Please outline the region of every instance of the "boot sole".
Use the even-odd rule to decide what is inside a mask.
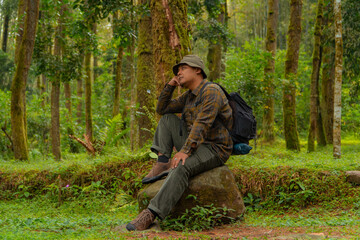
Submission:
[[[151,178],[144,178],[142,181],[143,184],[147,184],[155,182],[168,175],[170,170],[166,170],[168,171],[165,171],[156,176],[155,176]]]

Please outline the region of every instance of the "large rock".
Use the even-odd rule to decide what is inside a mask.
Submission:
[[[360,185],[360,171],[347,171],[346,173],[347,177],[347,181],[350,183],[357,184],[355,185]]]
[[[235,211],[229,211],[228,216],[235,218],[239,218],[245,211],[245,207],[239,190],[232,173],[227,166],[222,166],[203,173],[196,176],[190,180],[189,186],[171,213],[174,218],[181,215],[188,209],[190,209],[198,205],[203,206],[214,204],[214,207],[218,207],[232,209]],[[139,211],[141,211],[147,207],[150,201],[158,192],[165,180],[161,180],[149,185],[142,191],[138,194]],[[196,196],[196,200],[192,197],[188,198],[186,197],[190,195]]]

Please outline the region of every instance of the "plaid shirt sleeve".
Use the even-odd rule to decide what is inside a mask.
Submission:
[[[176,87],[168,84],[166,84],[159,97],[158,100],[156,112],[161,115],[163,115],[169,113],[181,113],[184,107],[186,99],[188,92],[186,92],[180,96],[174,99],[171,99],[174,91]]]
[[[200,108],[187,139],[184,145],[180,151],[189,155],[191,154],[191,150],[196,148],[199,145],[205,141],[206,135],[209,131],[209,130],[216,118],[219,112],[221,107],[225,104],[225,100],[222,96],[219,89],[213,85],[209,85],[204,89],[201,97],[201,101],[198,107]]]

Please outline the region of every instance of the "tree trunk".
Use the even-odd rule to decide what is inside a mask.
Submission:
[[[170,1],[166,0],[151,0],[150,9],[151,9],[152,23],[153,48],[155,69],[156,89],[157,97],[159,95],[164,86],[174,75],[172,71],[172,67],[181,60],[183,56],[187,55],[190,51],[190,43],[188,35],[187,10],[187,0],[174,0]]]
[[[51,129],[50,133],[51,137],[52,153],[57,161],[61,160],[60,136],[60,93],[61,73],[57,72],[55,77],[52,81],[51,100]],[[63,14],[65,6],[63,3],[60,8],[57,29],[55,37],[54,51],[54,55],[60,63],[62,54],[61,49],[62,49],[61,38],[63,38],[63,31],[62,27],[63,23]]]
[[[265,94],[265,103],[263,121],[263,126],[264,140],[271,143],[275,140],[274,127],[274,108],[275,104],[274,93],[274,80],[275,66],[276,44],[276,34],[278,21],[279,11],[279,0],[268,0],[268,18],[267,22],[266,45],[266,51],[272,54],[272,57],[268,61],[266,66],[264,70],[266,87]]]
[[[321,61],[320,46],[321,48],[321,36],[322,34],[321,29],[322,25],[323,7],[323,0],[318,0],[317,16],[316,19],[314,35],[314,41],[313,60],[310,91],[311,89],[310,98],[310,125],[308,139],[308,152],[311,152],[315,150],[315,142],[316,128],[321,126],[317,126],[319,97],[318,94],[319,93],[318,86]]]
[[[322,93],[321,104],[321,109],[323,121],[324,130],[326,137],[326,142],[329,144],[333,144],[333,128],[334,106],[334,85],[335,67],[334,63],[335,59],[334,51],[335,52],[334,45],[335,47],[334,38],[334,33],[332,27],[333,20],[329,13],[325,13],[323,22],[324,28],[322,42],[322,64],[323,62],[321,89]],[[324,10],[332,13],[333,9],[331,1],[329,5],[325,6]]]
[[[8,33],[10,18],[10,17],[9,13],[5,13],[4,21],[4,25],[2,41],[2,48],[3,52],[7,52]]]
[[[96,82],[98,67],[98,62],[97,55],[95,54],[93,54],[93,80],[94,84]],[[93,32],[96,36],[97,32],[97,23],[94,23],[93,26]]]
[[[288,149],[300,151],[300,144],[297,129],[296,111],[295,96],[296,91],[295,84],[297,77],[298,62],[300,46],[301,34],[301,22],[302,0],[291,0],[290,11],[290,22],[288,32],[288,37],[286,58],[285,65],[285,77],[288,82],[284,83],[283,90],[283,103],[284,125],[284,130],[287,150]]]
[[[83,79],[83,74],[80,74],[80,75],[77,80],[77,96],[78,100],[77,109],[77,120],[78,124],[81,124],[82,122],[82,116],[83,112],[82,108],[83,102],[82,104],[83,92],[83,84],[82,77]],[[85,57],[81,56],[82,66],[84,66],[84,58]]]
[[[86,134],[91,142],[93,142],[93,137],[92,116],[92,108],[91,104],[92,88],[92,82],[91,61],[91,52],[89,52],[85,54],[85,70],[86,74],[85,81],[85,116],[86,130]]]
[[[209,71],[208,78],[211,81],[215,81],[221,79],[222,67],[222,46],[223,42],[219,33],[219,36],[214,40],[209,42],[208,52],[207,57],[207,62]],[[208,8],[209,20],[214,19],[220,24],[226,27],[225,20],[226,22],[226,1],[221,2],[223,3],[218,2],[215,4],[219,5],[216,7],[216,11],[221,10],[218,12],[214,12],[214,7],[212,7]]]
[[[114,98],[113,113],[113,117],[114,117],[119,114],[121,90],[122,69],[123,50],[123,47],[120,46],[118,50],[118,53],[116,61],[116,66],[115,81]]]
[[[341,4],[341,0],[334,0],[334,9],[335,31],[335,74],[334,97],[334,115],[333,138],[333,155],[336,159],[341,157],[341,99],[342,79],[343,57],[343,52],[342,31],[342,27]]]
[[[19,5],[19,18],[26,9],[26,16],[23,23],[18,24],[24,26],[23,32],[17,37],[16,56],[16,69],[11,88],[12,93],[11,98],[11,114],[12,136],[15,159],[26,160],[28,159],[27,134],[26,127],[25,94],[26,83],[32,58],[32,55],[35,41],[36,29],[38,20],[39,4],[39,0],[20,0]]]
[[[136,107],[137,97],[137,80],[135,76],[135,40],[134,36],[132,36],[130,41],[130,45],[128,47],[130,54],[128,58],[130,74],[130,78],[131,96],[130,103],[131,107],[130,114],[130,138],[131,148],[133,151],[138,149],[139,147],[139,127],[138,120],[136,116],[136,111],[137,111]],[[132,29],[136,29],[136,27],[134,17],[132,13],[131,12],[130,22]],[[131,1],[132,3],[133,5],[133,1]]]
[[[138,119],[139,129],[139,147],[142,148],[146,143],[149,140],[153,137],[151,129],[153,129],[151,116],[155,116],[155,101],[156,97],[155,92],[156,91],[154,73],[153,51],[152,34],[152,20],[150,15],[143,14],[139,19],[138,42],[137,54],[138,56],[137,69],[138,86],[137,88],[138,92],[138,96],[142,96],[138,100],[140,106],[139,111],[141,113]],[[141,4],[144,5],[149,4],[150,0],[141,0]]]

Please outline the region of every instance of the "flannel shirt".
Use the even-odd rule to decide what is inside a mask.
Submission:
[[[225,95],[219,86],[215,84],[208,84],[203,90],[201,95],[200,91],[202,87],[207,81],[205,78],[198,87],[192,91],[190,89],[175,99],[171,99],[174,91],[176,87],[166,84],[159,97],[157,107],[157,112],[161,115],[169,113],[183,113],[183,118],[187,124],[188,138],[180,151],[190,156],[192,152],[201,144],[210,144],[224,162],[229,158],[232,152],[233,143],[230,135],[227,129],[231,129],[233,123],[232,110]]]

